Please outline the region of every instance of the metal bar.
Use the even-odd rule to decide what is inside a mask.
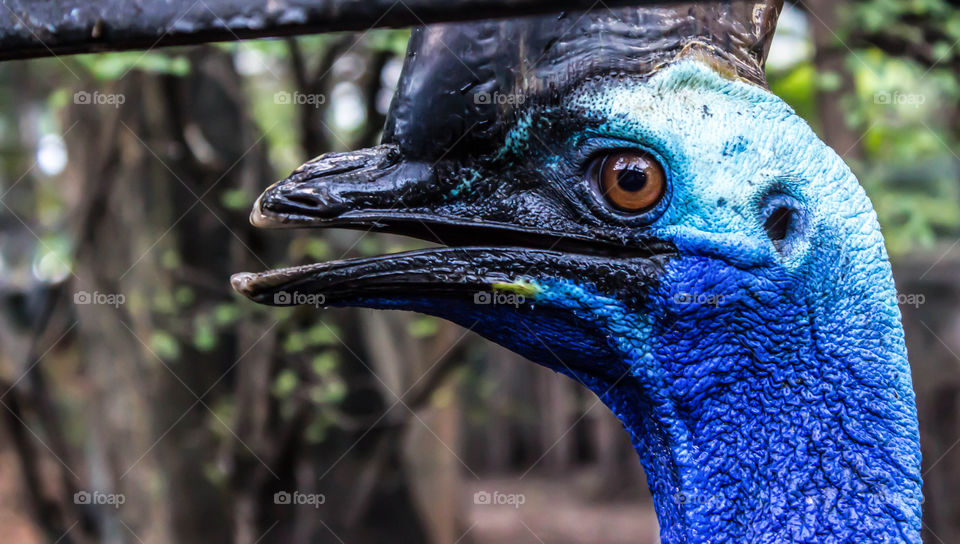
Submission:
[[[544,13],[659,3],[668,3],[661,0],[221,0],[0,0],[0,60],[20,59],[90,52],[142,49],[166,46],[348,30],[361,30],[379,27],[404,27],[425,24]]]

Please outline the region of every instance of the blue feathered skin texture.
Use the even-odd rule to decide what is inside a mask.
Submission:
[[[526,168],[565,189],[578,160],[594,149],[641,148],[659,159],[667,172],[670,194],[658,216],[635,227],[677,247],[655,280],[628,284],[613,292],[591,277],[551,277],[533,270],[520,279],[538,288],[523,306],[480,306],[429,297],[361,300],[358,305],[415,310],[456,321],[539,363],[568,375],[592,389],[626,425],[648,475],[665,544],[743,542],[861,543],[874,542],[919,543],[921,520],[920,452],[916,408],[893,280],[877,218],[867,197],[848,167],[784,102],[760,87],[724,78],[696,61],[680,61],[641,81],[599,79],[587,82],[567,102],[568,116],[588,120],[565,141],[550,138],[550,148]],[[542,119],[519,119],[498,154],[504,168],[531,161]],[[788,226],[776,235],[764,227],[777,212],[789,217]],[[584,228],[603,229],[597,220],[585,219]]]
[[[580,95],[580,104],[604,120],[597,133],[601,138],[639,142],[669,165],[672,193],[669,209],[650,227],[654,234],[675,244],[680,255],[669,263],[642,305],[632,308],[591,291],[590,286],[560,280],[545,288],[540,297],[586,314],[604,329],[631,370],[629,379],[596,391],[628,426],[649,476],[665,543],[696,542],[920,542],[920,452],[916,410],[893,279],[875,213],[860,185],[844,163],[785,103],[762,89],[723,79],[700,64],[684,61],[639,86],[620,86]],[[774,209],[789,209],[792,219],[783,240],[773,243],[763,229],[764,220]]]

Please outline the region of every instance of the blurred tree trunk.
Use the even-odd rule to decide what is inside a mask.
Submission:
[[[622,448],[625,433],[623,426],[618,419],[603,406],[595,406],[588,415],[591,425],[592,435],[596,456],[596,463],[599,474],[599,481],[598,488],[609,493],[614,493],[633,483],[631,478],[624,478],[625,463]]]
[[[190,325],[197,314],[230,298],[222,286],[233,264],[228,255],[239,225],[228,226],[212,189],[238,186],[240,168],[221,176],[228,166],[242,159],[252,140],[245,128],[242,104],[223,90],[231,84],[220,79],[231,74],[232,64],[227,56],[207,47],[194,52],[190,78],[132,74],[139,84],[126,91],[127,104],[119,121],[97,109],[69,144],[77,156],[91,158],[92,167],[83,169],[82,194],[100,210],[78,230],[82,236],[77,262],[78,290],[123,295],[127,301],[119,306],[80,305],[82,357],[96,386],[87,454],[90,489],[123,489],[127,507],[104,519],[99,533],[126,541],[130,533],[163,542],[198,539],[226,542],[231,532],[227,496],[208,477],[208,452],[215,451],[215,434],[197,432],[219,424],[208,407],[214,400],[200,397],[230,369],[238,353],[225,342],[210,352],[200,352],[193,346]],[[177,319],[168,314],[176,289],[189,288],[193,299],[176,310]],[[194,263],[186,286],[181,263]],[[89,136],[97,125],[104,126],[103,140]],[[201,158],[195,152],[198,141],[209,145]],[[75,107],[85,116],[90,105]],[[197,197],[209,191],[202,203]]]
[[[484,459],[485,469],[498,474],[505,474],[510,467],[513,444],[511,432],[513,415],[510,410],[515,398],[507,389],[517,382],[517,365],[528,364],[517,355],[499,346],[491,346],[487,357],[489,373],[497,379],[499,393],[492,396],[489,407],[489,420],[484,430],[485,437],[483,442],[486,449]]]
[[[849,98],[854,96],[855,84],[852,73],[845,67],[845,61],[849,53],[847,48],[836,34],[839,21],[839,10],[843,9],[843,3],[832,0],[808,0],[802,4],[806,7],[815,49],[814,62],[819,82],[815,93],[821,136],[836,152],[846,159],[858,160],[863,157],[860,141],[863,135],[849,126],[843,102],[845,97]]]
[[[461,492],[460,479],[465,469],[455,452],[459,450],[458,414],[459,406],[456,400],[457,386],[451,382],[436,390],[427,408],[409,426],[404,440],[405,446],[404,461],[410,469],[413,492],[420,511],[429,530],[429,543],[434,544],[454,543],[462,532],[460,528],[461,514],[460,504]]]
[[[128,534],[119,521],[121,517],[135,534],[154,535],[162,541],[173,537],[169,489],[152,485],[160,471],[156,457],[148,455],[159,433],[155,406],[158,382],[166,379],[137,336],[149,320],[147,308],[131,309],[133,298],[130,305],[77,304],[74,309],[80,324],[77,328],[79,354],[88,380],[86,426],[89,431],[81,447],[84,492],[124,493],[124,510],[90,509],[101,542],[124,542]],[[136,140],[132,140],[125,126],[141,127],[142,117],[132,109],[106,111],[79,104],[71,110],[85,128],[68,136],[68,146],[77,157],[74,186],[79,187],[80,202],[75,229],[77,240],[73,292],[127,296],[129,283],[122,283],[124,274],[141,253],[136,243],[149,238],[158,223],[166,223],[162,204],[152,206],[147,214],[143,187],[156,179]],[[130,96],[148,80],[136,74],[124,86],[109,90]],[[139,101],[141,106],[159,98],[155,95]]]
[[[575,390],[575,384],[571,383],[568,378],[552,372],[546,371],[539,374],[539,388],[541,396],[541,420],[540,451],[544,452],[543,464],[545,469],[554,474],[560,474],[567,470],[572,464],[575,445],[575,434],[572,427],[577,406]]]
[[[904,325],[917,400],[923,459],[924,501],[924,542],[960,542],[960,498],[956,491],[960,486],[960,382],[960,297],[960,260],[935,251],[929,255],[920,254],[900,258],[894,263],[898,292],[910,295],[923,295],[923,303],[915,305],[901,304]]]

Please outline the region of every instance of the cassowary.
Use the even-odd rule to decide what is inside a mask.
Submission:
[[[411,310],[449,319],[589,387],[624,422],[648,476],[664,543],[747,542],[808,542],[813,543],[920,542],[920,454],[916,409],[891,270],[873,207],[850,170],[785,103],[767,90],[762,70],[781,2],[735,1],[595,11],[507,21],[435,26],[414,31],[381,146],[354,152],[326,154],[309,162],[261,195],[250,218],[256,226],[341,227],[399,233],[442,242],[446,247],[233,276],[234,289],[259,303],[290,304],[321,292],[328,304]]]

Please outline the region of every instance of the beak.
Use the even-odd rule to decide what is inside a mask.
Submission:
[[[522,248],[470,247],[447,247],[365,258],[329,262],[257,273],[236,273],[231,279],[234,289],[255,302],[278,306],[299,304],[340,305],[370,299],[398,298],[404,300],[427,298],[467,299],[478,292],[498,290],[508,291],[530,297],[539,293],[541,289],[533,275],[564,275],[571,268],[579,267],[577,260],[557,251]]]
[[[432,169],[424,163],[402,161],[399,150],[393,145],[382,145],[377,147],[350,152],[326,154],[304,164],[285,179],[268,188],[256,201],[250,219],[254,226],[265,228],[308,226],[348,226],[352,223],[369,219],[364,210],[377,210],[381,216],[385,217],[396,211],[406,207],[404,199],[412,200],[429,188],[433,181]]]
[[[288,177],[267,189],[258,199],[250,216],[255,227],[339,227],[408,235],[448,246],[403,253],[299,266],[260,273],[242,273],[232,276],[233,289],[256,302],[271,305],[369,305],[370,300],[468,299],[480,291],[505,290],[523,294],[531,302],[538,290],[538,278],[590,278],[631,277],[641,281],[644,269],[654,274],[656,255],[669,253],[668,247],[651,240],[635,251],[607,242],[599,242],[583,235],[535,228],[518,220],[510,222],[501,219],[510,213],[494,198],[464,201],[451,194],[458,182],[444,182],[430,164],[405,161],[395,145],[383,145],[359,151],[323,155],[303,165]]]

